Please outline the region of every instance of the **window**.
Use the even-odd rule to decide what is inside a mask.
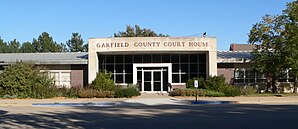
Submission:
[[[264,80],[264,76],[262,74],[258,74],[254,71],[252,69],[238,68],[235,70],[234,77],[234,82],[237,83],[250,83],[263,82]]]
[[[171,55],[172,67],[172,82],[175,83],[186,83],[187,80],[191,78],[200,76],[204,78],[206,77],[206,54],[173,54]],[[199,58],[201,59],[198,59]]]
[[[61,72],[60,75],[60,85],[70,85],[70,72]]]
[[[54,82],[56,86],[60,86],[69,87],[71,84],[70,80],[71,81],[70,77],[71,79],[71,72],[68,70],[59,70],[55,71],[57,70],[51,70],[53,71],[49,71],[49,73],[50,77],[54,79]]]

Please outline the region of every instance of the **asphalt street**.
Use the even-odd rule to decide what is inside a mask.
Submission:
[[[65,128],[116,129],[201,129],[264,129],[268,128],[273,129],[297,129],[298,127],[297,121],[298,115],[298,105],[284,105],[240,104],[219,104],[179,105],[163,104],[155,105],[137,104],[137,106],[125,105],[121,105],[110,107],[69,107],[65,106],[55,107],[13,106],[4,106],[0,107],[0,128]]]

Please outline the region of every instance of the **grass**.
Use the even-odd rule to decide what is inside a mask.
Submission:
[[[298,93],[256,93],[251,95],[246,95],[244,96],[253,97],[269,97],[273,96],[280,97],[295,96],[298,96]]]

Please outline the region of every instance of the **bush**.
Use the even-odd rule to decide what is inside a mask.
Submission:
[[[56,94],[57,97],[63,97],[74,98],[78,98],[79,96],[79,92],[80,94],[81,90],[84,90],[80,87],[73,87],[69,88],[63,87],[62,88],[58,88]]]
[[[241,88],[240,87],[241,95],[251,95],[257,93],[257,89],[252,86],[246,86]]]
[[[211,76],[206,80],[205,80],[202,78],[194,78],[187,81],[186,86],[188,88],[194,88],[193,84],[194,82],[194,80],[198,80],[199,84],[199,88],[203,89],[205,95],[208,96],[210,92],[210,96],[237,96],[241,95],[241,91],[240,88],[232,86],[226,83],[225,80],[224,76]],[[182,95],[183,96],[185,94],[193,94],[192,91],[183,91],[183,93],[177,93]],[[212,94],[214,93],[215,95]],[[191,93],[188,93],[189,92]]]
[[[194,80],[198,80],[198,85],[199,83],[198,88],[205,89],[204,83],[205,79],[201,77],[196,77],[192,79],[189,79],[186,83],[186,88],[195,88],[194,85]]]
[[[175,89],[169,93],[171,97],[172,96],[195,96],[196,94],[196,89]],[[225,96],[225,94],[221,92],[207,90],[205,89],[198,89],[197,94],[198,92],[198,96],[216,97],[221,97]]]
[[[225,96],[229,97],[240,96],[241,94],[240,88],[234,86],[228,85],[221,87],[219,91],[224,93],[225,95]]]
[[[17,96],[19,98],[45,98],[54,97],[55,95],[55,89],[54,85],[53,80],[46,75],[40,72],[41,69],[46,69],[44,68],[38,67],[31,63],[21,62],[23,61],[18,61],[15,63],[11,64],[4,69],[3,73],[0,74],[0,88],[2,91],[1,95]]]
[[[104,71],[102,71],[98,73],[97,72],[96,78],[92,81],[91,86],[92,89],[95,89],[99,91],[114,91],[115,87],[114,82],[111,78],[112,78],[112,74],[111,72],[107,72],[105,69]]]
[[[224,76],[220,75],[222,76],[209,76],[209,78],[205,81],[205,85],[206,89],[216,91],[221,91],[221,88],[226,86],[228,84],[226,84]]]
[[[115,98],[124,98],[122,97],[130,98],[134,96],[139,96],[140,94],[140,93],[137,89],[136,87],[132,86],[128,86],[127,88],[117,87],[116,86],[115,93]]]
[[[113,98],[114,96],[114,91],[100,91],[93,89],[83,89],[79,92],[78,96],[81,98]]]

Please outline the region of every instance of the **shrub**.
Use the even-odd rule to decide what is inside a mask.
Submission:
[[[187,81],[186,86],[188,88],[194,88],[193,84],[194,82],[194,80],[198,80],[199,84],[199,88],[202,88],[204,92],[203,93],[207,96],[208,96],[210,92],[211,97],[212,96],[237,96],[241,95],[241,90],[237,87],[232,86],[226,83],[225,80],[224,76],[211,76],[206,80],[205,80],[202,78],[194,78]],[[187,94],[187,97],[189,94],[193,94],[192,91],[183,91],[183,93],[177,93],[183,96],[185,94]],[[214,93],[215,95],[212,94]],[[189,92],[191,93],[188,93]]]
[[[222,87],[221,88],[219,91],[224,93],[226,95],[224,96],[232,97],[236,96],[240,96],[241,94],[240,88],[234,86],[228,85],[226,85]]]
[[[221,88],[226,86],[228,84],[226,84],[224,76],[220,75],[222,76],[209,76],[209,78],[205,81],[205,85],[206,89],[216,91],[221,91]]]
[[[255,93],[257,93],[257,89],[252,86],[247,86],[240,88],[241,94],[242,95],[251,95]]]
[[[80,87],[73,87],[69,88],[63,87],[62,88],[58,88],[57,91],[56,96],[59,97],[63,97],[74,98],[78,98],[79,96],[80,91],[81,93],[82,88]]]
[[[202,96],[215,97],[220,97],[225,96],[225,94],[221,92],[207,90],[205,89],[198,89],[198,91],[195,90],[197,89],[175,89],[169,93],[171,97],[172,96],[195,96],[197,91],[198,95],[198,96]]]
[[[97,73],[96,77],[92,82],[91,84],[91,88],[101,91],[106,91],[106,90],[110,91],[114,91],[115,85],[114,86],[114,81],[110,78],[112,78],[112,74],[111,72],[107,72],[105,69],[104,71],[102,71],[98,73]]]
[[[204,83],[205,79],[201,77],[196,77],[192,79],[189,79],[186,83],[186,88],[195,88],[194,85],[194,80],[198,80],[198,85],[199,83],[198,88],[205,89]]]
[[[21,62],[17,61],[16,63],[11,64],[4,69],[3,73],[0,74],[0,88],[2,91],[2,95],[16,96],[19,98],[43,98],[54,97],[55,95],[55,90],[53,82],[53,80],[39,71],[42,69],[46,69],[44,68],[38,67],[31,63],[24,62],[20,61]]]
[[[93,89],[83,89],[79,92],[78,96],[81,98],[113,98],[114,96],[114,91],[100,91]]]
[[[132,86],[128,86],[127,88],[117,87],[115,89],[115,98],[124,98],[122,97],[130,98],[134,96],[139,96],[140,94],[140,93],[136,87]]]

